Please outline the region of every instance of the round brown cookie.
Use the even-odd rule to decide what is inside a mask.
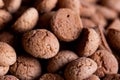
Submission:
[[[41,75],[41,66],[40,62],[36,59],[30,56],[24,56],[26,55],[22,56],[18,56],[16,63],[10,67],[10,72],[21,80],[33,80]]]
[[[1,42],[5,42],[12,46],[14,46],[16,44],[15,41],[15,36],[11,33],[7,31],[4,31],[0,33],[0,40]]]
[[[45,74],[43,74],[40,78],[39,80],[64,80],[61,76],[57,74],[47,73]]]
[[[22,2],[22,0],[4,0],[5,6],[4,6],[7,11],[11,13],[15,13],[20,7]]]
[[[59,50],[59,43],[57,39],[54,35],[54,34],[49,31],[45,29],[37,29],[35,30],[30,31],[26,33],[25,33],[23,37],[22,42],[24,48],[27,52],[35,57],[39,58],[43,58],[46,59],[54,57],[58,52]]]
[[[87,78],[93,74],[97,69],[97,66],[96,61],[95,63],[92,59],[88,58],[82,57],[80,58],[75,60],[68,64],[66,68],[64,73],[66,80],[82,80]]]
[[[4,4],[3,0],[0,0],[0,7],[1,9],[4,5]]]
[[[7,75],[3,76],[0,76],[0,80],[19,80],[19,79],[12,75]]]
[[[110,46],[116,50],[120,50],[120,44],[119,46],[120,40],[120,25],[119,27],[120,23],[120,20],[119,19],[115,19],[110,25],[108,28],[107,33],[107,39],[109,43]]]
[[[78,58],[78,56],[73,52],[68,50],[65,50],[61,51],[54,57],[49,60],[47,68],[48,72],[55,72],[62,68],[64,66],[68,63]]]
[[[38,0],[36,4],[37,4],[37,6],[35,5],[37,9],[40,13],[44,13],[49,12],[54,8],[55,8],[56,5],[58,0]]]
[[[32,7],[28,9],[17,19],[17,21],[13,24],[12,29],[17,33],[22,33],[30,30],[34,28],[37,23],[39,16],[38,11],[34,8]]]
[[[0,30],[4,28],[7,24],[7,23],[11,21],[9,20],[12,20],[12,15],[8,12],[2,9],[0,9]]]
[[[58,0],[58,4],[59,8],[68,8],[72,10],[78,14],[80,14],[80,9],[79,11],[80,5],[80,0]]]
[[[95,75],[91,75],[91,76],[83,80],[100,80],[100,78],[99,77]]]
[[[107,74],[103,80],[120,80],[120,74]]]
[[[79,16],[80,15],[78,15],[73,11],[71,9],[63,8],[64,9],[60,9],[56,12],[55,16],[54,14],[51,20],[51,26],[52,30],[59,39],[66,42],[69,42],[74,40],[77,39],[81,32],[83,27],[82,24],[81,20]]]
[[[82,33],[80,34],[82,35],[78,43],[78,45],[77,50],[79,55],[82,56],[89,56],[93,54],[97,49],[100,43],[100,38],[96,31],[94,29],[90,28],[84,28]]]
[[[99,50],[95,52],[91,57],[91,59],[92,59],[97,63],[98,67],[97,72],[96,70],[95,74],[100,77],[104,77],[106,73],[107,74],[111,74],[119,72],[118,71],[118,64],[117,60],[114,55],[109,52],[106,50]]]
[[[4,66],[8,66],[14,64],[16,61],[16,52],[15,51],[11,46],[4,42],[0,42],[0,65]]]
[[[7,73],[9,70],[9,66],[0,66],[0,76],[2,76],[6,74],[7,74]],[[1,79],[0,78],[0,80],[1,80]]]

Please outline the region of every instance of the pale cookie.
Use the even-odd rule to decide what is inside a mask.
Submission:
[[[5,9],[9,12],[11,13],[15,13],[20,7],[22,2],[22,0],[4,0],[5,5]]]
[[[32,8],[27,9],[17,20],[13,25],[12,28],[16,33],[22,33],[30,30],[34,28],[37,23],[39,16],[38,11],[34,8],[30,7]]]
[[[4,42],[0,42],[0,65],[4,66],[8,66],[14,64],[16,61],[16,52],[15,51],[11,46]]]

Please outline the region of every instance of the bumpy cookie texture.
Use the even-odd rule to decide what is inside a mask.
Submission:
[[[95,75],[92,75],[86,79],[83,80],[100,80],[100,78],[99,77]]]
[[[19,9],[22,2],[22,0],[4,0],[5,6],[4,6],[7,11],[11,13],[14,13]]]
[[[0,76],[0,80],[19,80],[19,79],[12,75],[7,75],[3,76]]]
[[[120,80],[120,74],[107,74],[103,80]]]
[[[52,30],[59,39],[66,42],[69,42],[74,40],[77,39],[80,34],[83,27],[82,24],[81,20],[79,16],[80,15],[78,15],[73,11],[71,9],[63,8],[64,9],[60,9],[56,12],[55,16],[54,14],[51,20],[51,26]]]
[[[1,9],[4,5],[4,4],[3,0],[0,0],[0,7]]]
[[[4,10],[0,9],[0,30],[4,28],[9,21],[10,23],[11,18],[12,20],[12,15],[8,12]]]
[[[67,66],[64,73],[66,80],[82,80],[87,78],[93,74],[97,69],[97,65],[96,62],[89,58],[82,57],[78,59],[73,61],[67,65]]]
[[[107,36],[108,41],[111,47],[117,50],[120,50],[120,45],[117,43],[120,43],[120,25],[119,27],[120,23],[120,20],[119,19],[115,19],[109,27],[108,29]]]
[[[118,15],[117,12],[112,9],[106,7],[100,6],[96,6],[97,8],[97,12],[98,12],[103,15],[106,19],[113,19],[117,18]]]
[[[38,0],[37,6],[36,7],[39,12],[42,13],[50,12],[53,8],[55,8],[56,5],[58,0],[39,0],[41,1]]]
[[[74,52],[67,50],[62,50],[64,51],[60,51],[56,56],[49,60],[47,68],[48,72],[55,72],[62,68],[63,67],[68,63],[78,58],[78,57]]]
[[[4,42],[0,42],[0,65],[5,66],[11,65],[15,63],[16,61],[16,52],[15,51],[11,46]]]
[[[12,28],[16,33],[22,33],[30,30],[34,28],[37,23],[39,16],[38,11],[34,8],[30,7],[32,8],[27,9],[17,20],[13,25]]]
[[[104,77],[106,73],[107,74],[113,74],[118,72],[118,63],[114,55],[109,52],[106,50],[99,50],[95,52],[91,57],[91,59],[92,59],[97,63],[98,67],[97,72],[96,70],[95,74],[100,77]]]
[[[79,42],[77,50],[79,55],[82,56],[89,56],[93,54],[97,49],[100,43],[100,37],[99,36],[94,29],[90,28],[84,28],[82,33],[80,34],[82,35],[79,41]]]
[[[57,39],[54,35],[54,34],[49,31],[45,29],[37,29],[35,30],[30,31],[26,33],[25,33],[23,37],[22,42],[24,48],[27,52],[35,57],[39,58],[43,58],[46,59],[54,57],[58,52],[59,50],[59,43]]]
[[[7,31],[4,31],[0,33],[0,40],[1,42],[5,42],[12,46],[16,45],[15,44],[14,42],[15,40],[15,36],[11,33]]]
[[[0,66],[0,76],[2,76],[6,74],[7,74],[8,70],[9,70],[9,66]]]
[[[38,60],[30,56],[18,56],[16,63],[10,67],[10,72],[17,77],[22,80],[33,80],[40,76],[41,74],[41,65]]]
[[[50,26],[50,21],[52,17],[55,13],[56,12],[53,11],[46,13],[40,16],[39,18],[38,25],[39,25],[41,29],[42,28],[47,29],[45,28],[49,29],[50,28],[49,24]]]
[[[38,80],[64,80],[61,76],[57,74],[47,73],[43,75],[42,75],[40,79]]]
[[[79,11],[80,5],[80,0],[58,0],[58,4],[59,8],[68,8],[72,10],[78,14],[80,14],[80,9]]]
[[[85,18],[81,18],[82,22],[84,28],[95,28],[96,26],[96,25],[91,19]]]
[[[120,12],[120,0],[101,0],[101,2],[103,5],[115,10],[118,12]]]

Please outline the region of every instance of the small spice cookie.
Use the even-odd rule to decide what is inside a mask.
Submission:
[[[15,13],[20,7],[22,2],[22,0],[4,0],[5,6],[4,6],[7,11],[11,13]]]
[[[58,0],[58,4],[59,8],[68,8],[72,10],[78,14],[80,14],[80,9],[79,11],[80,5],[80,0]]]
[[[66,68],[64,73],[66,80],[82,80],[87,78],[93,74],[97,69],[97,65],[96,62],[89,58],[88,58],[83,57],[79,58],[75,60],[68,64]]]
[[[49,12],[54,8],[55,8],[56,5],[58,0],[38,0],[36,4],[38,5],[36,7],[39,12],[40,13],[44,13]]]
[[[12,15],[8,12],[2,9],[0,9],[0,30],[2,30],[7,24],[9,22],[12,20]]]
[[[14,64],[16,61],[16,52],[15,51],[11,46],[4,42],[0,42],[0,65],[4,66],[8,66]]]
[[[60,69],[68,63],[78,58],[78,56],[73,52],[68,50],[64,50],[62,51],[61,51],[54,57],[49,60],[47,68],[48,72],[55,72]]]
[[[120,40],[120,25],[119,27],[120,23],[120,20],[119,19],[115,19],[110,25],[107,30],[107,39],[109,43],[110,46],[116,50],[120,50],[120,44],[119,46]]]
[[[28,32],[23,35],[22,43],[24,48],[27,52],[35,57],[39,58],[43,58],[46,59],[54,57],[58,52],[59,50],[59,43],[57,39],[54,34],[49,31],[45,29],[35,29],[37,30],[33,30]]]
[[[107,74],[113,74],[118,72],[118,62],[114,55],[109,52],[106,50],[99,50],[95,52],[90,58],[92,59],[97,63],[98,67],[97,72],[96,70],[95,74],[100,77],[104,77],[106,73]]]
[[[60,9],[56,12],[55,16],[54,14],[51,20],[51,26],[52,30],[57,37],[61,40],[67,42],[73,41],[73,40],[77,39],[80,34],[83,27],[82,24],[81,20],[79,16],[80,15],[78,15],[73,11],[71,9],[63,8],[64,9]]]
[[[23,55],[25,56],[18,56],[16,63],[10,67],[10,72],[21,80],[33,80],[41,75],[41,66],[40,62],[36,59],[30,56]]]
[[[93,54],[97,49],[99,46],[100,42],[100,38],[98,34],[94,29],[90,28],[84,28],[82,33],[81,34],[80,41],[79,39],[77,50],[79,55],[82,56],[89,56]]]
[[[39,16],[38,11],[34,8],[30,8],[26,10],[17,20],[13,25],[12,28],[16,33],[22,33],[30,30],[34,28],[37,23]]]
[[[2,76],[6,74],[7,74],[7,73],[9,70],[9,66],[0,66],[0,76]]]

